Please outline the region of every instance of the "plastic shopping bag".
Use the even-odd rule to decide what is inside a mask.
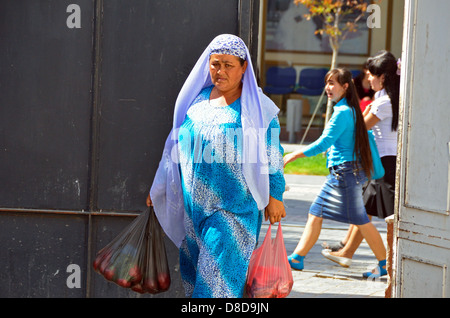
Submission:
[[[293,279],[291,269],[288,261],[282,233],[281,224],[279,224],[275,239],[271,239],[271,226],[270,224],[265,238],[261,246],[254,251],[250,260],[246,284],[246,292],[249,298],[283,298],[288,296],[292,289],[293,283]]]
[[[95,270],[107,279],[125,288],[130,288],[134,291],[141,293],[150,293],[155,294],[168,290],[171,282],[170,278],[170,274],[164,242],[162,230],[152,207],[151,207],[138,216],[114,239],[107,245],[97,253],[93,266]]]

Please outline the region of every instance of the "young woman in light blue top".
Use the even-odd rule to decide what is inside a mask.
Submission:
[[[314,245],[319,237],[322,225],[323,218],[330,219],[340,222],[356,225],[361,232],[377,258],[381,272],[385,271],[386,251],[381,237],[374,225],[370,222],[363,203],[362,192],[362,187],[364,183],[371,174],[372,168],[372,162],[366,126],[360,109],[356,91],[351,74],[348,70],[339,68],[330,71],[325,78],[327,96],[335,103],[333,115],[320,138],[305,149],[286,155],[284,159],[285,165],[299,158],[315,156],[328,150],[327,157],[327,163],[330,173],[317,198],[311,206],[307,223],[303,234],[293,254],[289,258],[292,269],[303,270],[305,256]]]
[[[375,100],[366,109],[363,114],[367,128],[373,130],[377,146],[385,172],[384,176],[380,179],[372,180],[364,186],[363,201],[368,215],[383,219],[393,214],[394,210],[395,189],[396,185],[397,133],[399,113],[400,64],[393,54],[384,50],[367,60],[366,64],[369,72],[369,81],[375,93]],[[346,236],[339,244],[329,246],[321,252],[323,256],[345,267],[350,267],[354,255],[363,240],[362,236],[356,227],[350,226]]]

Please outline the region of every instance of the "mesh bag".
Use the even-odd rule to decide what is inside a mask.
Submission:
[[[152,207],[150,207],[138,216],[116,237],[111,242],[98,252],[93,264],[94,269],[106,279],[115,283],[125,288],[131,288],[134,292],[155,294],[169,290],[171,281],[170,274],[164,241],[164,234]]]

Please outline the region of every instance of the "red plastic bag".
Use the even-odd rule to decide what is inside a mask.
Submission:
[[[249,298],[283,298],[288,296],[292,289],[293,285],[293,278],[290,266],[288,261],[282,233],[281,224],[279,224],[275,239],[271,239],[271,226],[270,224],[265,238],[261,246],[255,249],[250,260],[246,284],[246,292]]]
[[[152,206],[134,219],[120,234],[101,250],[97,254],[93,264],[94,269],[108,280],[112,281],[125,288],[130,288],[134,291],[141,293],[150,293],[155,294],[168,290],[171,282],[170,275],[162,229],[159,223]]]

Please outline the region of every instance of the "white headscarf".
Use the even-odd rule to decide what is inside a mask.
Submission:
[[[258,86],[251,62],[249,51],[242,39],[234,35],[224,34],[216,37],[205,50],[195,65],[180,91],[175,105],[172,129],[166,141],[162,157],[151,188],[150,194],[158,220],[165,232],[178,248],[185,237],[184,220],[184,206],[177,153],[178,131],[184,120],[187,112],[193,101],[204,88],[212,85],[209,69],[209,59],[211,54],[227,54],[240,57],[248,61],[247,69],[243,77],[243,84],[241,96],[241,119],[244,136],[250,138],[243,138],[243,158],[242,169],[248,188],[261,211],[269,204],[269,186],[268,163],[265,140],[265,134],[270,123],[280,109],[269,98],[264,95]],[[258,157],[254,158],[257,151]]]

